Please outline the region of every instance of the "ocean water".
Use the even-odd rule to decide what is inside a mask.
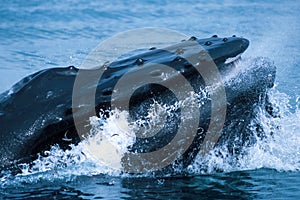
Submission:
[[[233,35],[242,36],[250,40],[250,46],[243,56],[246,60],[258,57],[266,57],[274,62],[277,67],[276,87],[270,91],[271,101],[279,106],[281,118],[274,121],[280,128],[271,140],[259,142],[248,150],[248,156],[239,161],[239,165],[232,165],[230,161],[211,156],[207,158],[208,169],[204,171],[200,168],[202,160],[198,159],[183,176],[172,176],[154,177],[150,174],[143,176],[127,176],[101,166],[82,156],[80,145],[65,153],[56,147],[52,148],[48,157],[36,160],[34,168],[30,170],[25,166],[22,174],[16,176],[8,175],[0,178],[0,198],[6,199],[10,198],[21,199],[39,198],[94,199],[104,198],[111,199],[210,199],[300,199],[300,110],[299,106],[300,82],[300,22],[300,2],[296,0],[281,1],[277,0],[255,1],[247,0],[235,1],[231,0],[219,1],[180,1],[176,0],[110,1],[59,1],[53,0],[42,2],[33,0],[23,1],[10,1],[0,0],[0,92],[7,90],[15,83],[27,75],[42,69],[54,67],[62,67],[71,65],[80,66],[86,56],[102,41],[120,32],[136,28],[149,27],[156,27],[172,29],[190,36],[207,37],[216,34],[223,37]],[[260,120],[267,130],[268,120],[261,116]],[[108,125],[108,131],[114,129]]]

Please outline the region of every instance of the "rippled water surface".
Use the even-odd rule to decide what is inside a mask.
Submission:
[[[0,179],[0,198],[17,198],[21,199],[36,197],[43,198],[47,197],[83,199],[95,198],[124,199],[156,198],[165,199],[209,198],[224,199],[228,198],[235,199],[298,199],[300,195],[300,111],[298,107],[300,90],[300,22],[300,2],[291,0],[283,1],[276,0],[258,1],[245,0],[239,1],[228,0],[224,1],[184,1],[170,0],[154,1],[150,0],[136,1],[84,1],[59,1],[53,0],[42,2],[32,0],[22,1],[0,1],[0,93],[6,90],[23,77],[41,69],[73,65],[78,67],[90,51],[103,40],[119,32],[142,27],[159,27],[172,29],[186,34],[204,38],[216,34],[223,37],[233,35],[242,36],[250,40],[250,46],[243,56],[249,59],[260,56],[273,60],[277,68],[276,87],[271,92],[272,101],[279,105],[282,117],[275,122],[282,128],[273,140],[260,143],[249,149],[249,156],[240,161],[240,166],[232,166],[227,162],[211,157],[212,169],[205,173],[197,169],[197,162],[193,166],[193,171],[184,176],[154,178],[150,175],[142,177],[120,176],[116,173],[100,167],[87,160],[69,163],[66,154],[74,158],[79,156],[80,149],[74,149],[68,153],[64,153],[54,147],[51,151],[50,159],[61,159],[67,163],[67,167],[49,166],[51,162],[57,165],[57,161],[44,161],[49,164],[47,170],[44,165],[37,163],[34,173],[25,172],[17,176],[6,175]],[[214,171],[216,167],[225,172]]]

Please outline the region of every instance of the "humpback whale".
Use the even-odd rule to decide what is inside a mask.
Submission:
[[[86,130],[78,130],[75,125],[74,116],[84,115],[89,116],[91,112],[77,113],[72,101],[73,89],[76,78],[80,70],[73,66],[62,68],[52,68],[39,71],[26,77],[17,83],[9,90],[0,95],[0,169],[18,168],[18,163],[27,163],[37,158],[37,154],[41,154],[57,143],[63,149],[68,149],[70,144],[78,144],[81,140],[79,134],[90,129],[88,121],[81,121]],[[106,114],[111,107],[111,100],[114,87],[122,75],[135,68],[137,77],[145,72],[139,70],[147,70],[151,73],[151,69],[146,64],[151,62],[171,66],[188,80],[196,92],[205,87],[205,82],[190,62],[180,55],[194,42],[200,44],[216,65],[223,81],[235,68],[234,64],[239,56],[249,47],[249,40],[235,36],[222,38],[215,35],[211,38],[199,39],[194,37],[170,47],[176,49],[175,53],[161,49],[151,48],[145,52],[115,61],[108,65],[99,81],[95,84],[87,81],[82,84],[82,90],[77,93],[77,98],[83,98],[92,89],[96,89],[94,110],[98,115],[101,110]],[[272,107],[268,101],[267,92],[269,88],[273,87],[276,69],[267,61],[258,59],[257,62],[267,62],[241,74],[231,74],[231,84],[224,84],[226,95],[226,115],[222,133],[216,145],[226,143],[232,153],[237,153],[242,146],[251,143],[251,132],[249,125],[253,119],[254,105],[258,105],[272,115]],[[158,84],[149,84],[136,90],[130,101],[131,114],[132,118],[137,118],[136,113],[143,115],[140,107],[147,107],[150,98],[170,105],[176,102],[168,89]],[[147,139],[137,138],[134,144],[127,149],[132,152],[151,152],[160,148],[171,140],[178,129],[180,110],[174,112],[179,114],[166,120],[165,128],[155,135]],[[206,105],[200,108],[201,116],[199,122],[201,129],[188,148],[176,162],[180,163],[184,166],[188,166],[199,152],[211,119],[211,102],[209,98],[202,102]],[[191,49],[188,54],[202,54]],[[121,90],[123,96],[127,96],[127,90]],[[97,71],[96,69],[82,70],[90,72]]]

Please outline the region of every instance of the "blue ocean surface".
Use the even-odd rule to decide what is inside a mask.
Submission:
[[[272,140],[262,142],[249,149],[248,156],[240,161],[240,165],[234,167],[229,161],[214,157],[210,159],[208,170],[202,171],[196,161],[190,172],[183,176],[164,176],[160,177],[120,175],[116,172],[81,158],[80,149],[75,148],[66,153],[55,147],[50,150],[49,157],[44,160],[37,160],[34,170],[27,171],[25,166],[22,174],[1,176],[0,181],[0,199],[29,199],[33,198],[48,199],[143,199],[300,199],[300,193],[300,88],[300,2],[296,0],[268,0],[262,1],[245,0],[237,1],[229,0],[219,1],[189,0],[185,1],[173,0],[110,1],[106,0],[98,1],[77,0],[59,1],[55,0],[43,1],[29,0],[25,1],[17,0],[6,1],[0,0],[0,93],[6,91],[15,83],[27,75],[46,68],[73,66],[80,66],[88,54],[102,41],[120,32],[138,28],[149,27],[168,28],[190,36],[196,36],[200,38],[210,37],[215,34],[223,37],[235,35],[244,37],[250,40],[250,46],[242,57],[246,59],[265,57],[273,61],[277,68],[277,72],[275,88],[270,91],[271,101],[279,106],[281,117],[276,122],[280,128]],[[262,125],[265,119],[261,118]]]

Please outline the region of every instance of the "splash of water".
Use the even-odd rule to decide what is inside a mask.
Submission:
[[[231,155],[225,147],[219,147],[210,152],[207,156],[203,157],[199,155],[193,164],[188,167],[187,171],[192,174],[209,174],[219,172],[228,172],[259,169],[264,168],[274,169],[278,171],[300,171],[300,111],[298,106],[294,107],[290,105],[291,100],[289,96],[280,92],[274,88],[269,93],[269,97],[271,102],[278,107],[277,114],[279,117],[274,118],[266,117],[265,112],[261,109],[256,110],[256,117],[254,120],[259,123],[262,128],[264,133],[264,137],[258,137],[256,134],[256,143],[250,147],[246,147],[243,154],[236,157]],[[253,132],[255,132],[255,128],[253,126]],[[298,104],[298,97],[296,101]]]
[[[87,146],[92,145],[100,145],[105,139],[119,148],[119,157],[128,151],[127,147],[135,142],[135,132],[137,128],[144,124],[144,132],[151,130],[159,123],[162,116],[167,116],[171,115],[173,111],[184,105],[186,107],[189,103],[187,98],[186,101],[176,105],[171,106],[161,105],[156,102],[154,102],[145,119],[132,122],[128,122],[128,113],[122,111],[114,110],[108,118],[102,117],[98,118],[93,116],[90,120],[92,125],[91,136],[76,146],[72,145],[70,150],[64,151],[57,146],[53,146],[47,153],[47,157],[41,156],[30,165],[26,164],[20,165],[22,173],[16,176],[7,175],[1,177],[1,186],[10,183],[14,184],[22,182],[35,182],[41,179],[60,179],[69,180],[77,176],[84,175],[92,176],[98,174],[104,174],[112,176],[125,176],[120,169],[112,169],[96,161],[94,155],[89,152]],[[271,103],[277,106],[278,118],[273,118],[267,117],[262,109],[257,109],[255,119],[260,125],[265,133],[265,137],[257,137],[257,142],[253,145],[244,149],[244,153],[237,157],[230,156],[225,147],[219,147],[204,157],[198,156],[193,164],[190,165],[184,172],[192,175],[199,174],[212,174],[220,171],[227,172],[246,170],[252,170],[262,168],[268,168],[280,171],[300,171],[300,118],[299,97],[292,99],[286,94],[279,92],[276,87],[269,91],[269,98]],[[237,64],[244,65],[262,64],[264,63],[248,59]],[[226,84],[230,84],[230,76],[226,79]],[[235,73],[248,73],[243,71],[238,71],[238,66]]]

